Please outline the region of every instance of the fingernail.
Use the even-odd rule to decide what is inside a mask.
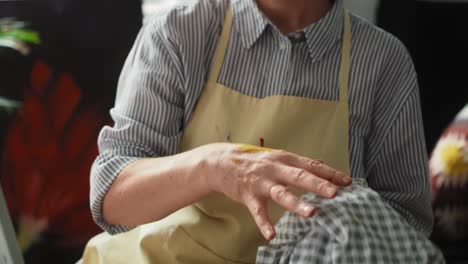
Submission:
[[[329,196],[332,197],[336,194],[337,190],[336,188],[332,187],[327,187],[326,191]]]
[[[314,209],[313,207],[307,204],[304,204],[300,207],[302,207],[301,209],[302,213],[308,216],[311,214]]]
[[[271,237],[273,233],[274,232],[270,229],[272,228],[267,227],[266,229],[265,227],[265,234],[267,238],[267,239],[271,239]]]
[[[336,174],[336,177],[340,178],[344,178],[348,176],[344,173],[342,172],[336,172],[335,176]]]
[[[352,178],[348,176],[344,176],[342,179],[342,181],[346,184],[348,184],[352,182]]]

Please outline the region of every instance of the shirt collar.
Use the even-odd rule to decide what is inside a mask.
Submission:
[[[334,43],[342,38],[343,23],[344,17],[342,0],[336,0],[332,8],[326,15],[316,22],[303,29],[305,34],[309,52],[311,57],[314,61],[318,60],[331,48]],[[269,25],[273,27],[272,23],[268,20],[258,8],[254,0],[232,0],[232,9],[236,27],[239,31],[243,45],[247,48],[250,48],[259,38],[265,30],[265,28]]]
[[[254,0],[232,0],[232,9],[234,20],[235,25],[239,31],[243,45],[247,48],[249,48],[256,42],[263,32],[268,24],[271,24],[268,20],[258,8],[258,7]]]
[[[322,18],[318,21],[308,26],[304,30],[309,51],[311,57],[314,61],[318,60],[324,56],[324,55],[337,41],[342,39],[344,18],[344,13],[343,9],[342,0],[336,0],[331,10]]]

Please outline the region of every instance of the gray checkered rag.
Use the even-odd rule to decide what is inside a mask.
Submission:
[[[438,248],[431,243],[425,236],[414,229],[386,202],[374,191],[368,187],[364,180],[356,180],[351,186],[342,189],[335,199],[324,199],[314,194],[305,194],[302,199],[316,206],[317,210],[314,216],[308,219],[298,216],[293,213],[286,213],[278,222],[276,226],[277,235],[269,245],[260,247],[257,256],[256,264],[315,263],[357,263],[361,264],[372,263],[445,263],[443,256]]]

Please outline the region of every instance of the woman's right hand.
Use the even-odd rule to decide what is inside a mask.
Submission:
[[[326,165],[320,161],[307,158],[285,151],[257,147],[249,145],[242,145],[226,143],[216,143],[200,147],[197,151],[202,159],[199,168],[202,174],[208,177],[207,181],[213,191],[222,193],[232,200],[241,203],[248,208],[261,232],[268,241],[275,237],[275,231],[268,214],[268,201],[272,200],[287,210],[305,217],[311,217],[315,211],[314,206],[303,201],[299,197],[288,190],[287,186],[294,186],[307,192],[312,192],[327,198],[334,198],[339,187],[350,185],[352,181],[349,176]]]

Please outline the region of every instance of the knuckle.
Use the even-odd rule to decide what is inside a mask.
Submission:
[[[279,159],[283,159],[289,155],[289,152],[288,152],[284,150],[278,149],[280,150],[274,150],[272,153],[275,158]]]
[[[259,165],[255,164],[253,164],[243,169],[242,174],[244,181],[248,181],[249,179],[253,178],[257,175],[259,174]]]
[[[265,166],[266,168],[267,164],[256,163],[258,164],[254,164],[245,170],[242,176],[241,184],[245,190],[252,193],[257,192],[263,190],[262,186],[266,176],[265,173]]]
[[[308,162],[310,166],[314,168],[318,168],[322,167],[323,163],[321,160],[311,160]]]
[[[321,193],[325,193],[327,190],[327,189],[329,186],[328,182],[324,181],[321,181],[317,186],[317,190]]]
[[[279,185],[275,185],[277,186],[272,187],[271,193],[272,191],[272,196],[275,197],[276,200],[280,202],[285,200],[288,192],[286,187]]]
[[[250,176],[249,175],[245,175],[244,177],[243,175],[241,182],[239,183],[241,191],[244,193],[250,193],[252,188],[252,182],[255,177],[254,175]]]
[[[255,174],[251,173],[249,173],[242,176],[242,183],[245,185],[249,185],[251,183],[252,179],[256,177]]]
[[[261,206],[257,205],[251,207],[251,213],[253,217],[257,223],[262,224],[265,222],[264,219],[263,208]]]
[[[292,176],[292,182],[294,183],[298,183],[302,181],[303,181],[307,174],[307,172],[303,169],[295,169]]]
[[[260,175],[265,170],[266,166],[263,162],[254,162],[246,171],[248,175]]]
[[[279,155],[289,155],[289,152],[285,150],[281,149],[274,151]]]
[[[250,180],[250,184],[253,186],[255,186],[261,183],[262,179],[263,179],[262,177],[258,175],[253,175],[255,176],[252,176]]]
[[[257,175],[254,176],[249,178],[249,182],[248,184],[250,192],[254,193],[258,192],[259,188],[261,187],[262,177],[261,177]]]
[[[257,206],[256,205],[253,209],[253,215],[258,218],[261,218],[262,214],[262,210],[261,207]]]

